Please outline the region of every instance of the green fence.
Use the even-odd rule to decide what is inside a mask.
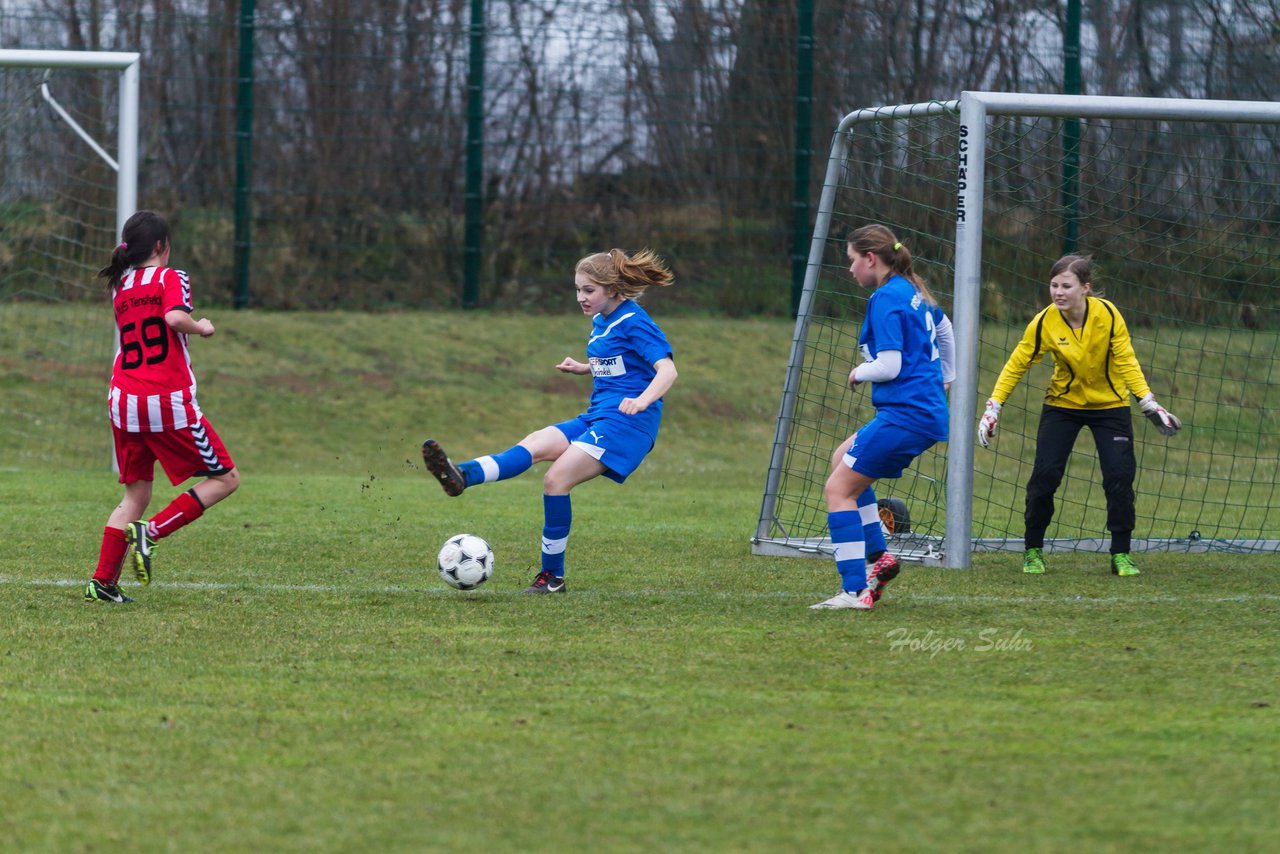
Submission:
[[[74,0],[61,5],[15,0],[0,10],[0,47],[139,50],[142,54],[141,205],[167,211],[175,224],[175,261],[190,270],[205,300],[280,308],[439,306],[474,304],[514,310],[556,308],[569,300],[574,260],[600,248],[653,246],[672,261],[680,286],[657,297],[668,307],[710,308],[729,314],[786,313],[807,248],[809,205],[817,197],[832,127],[856,107],[955,97],[963,89],[1056,92],[1064,87],[1063,33],[1071,30],[1063,4],[844,3],[683,0],[398,0],[360,5],[336,0],[142,4],[139,10]],[[1280,92],[1280,68],[1270,36],[1280,25],[1280,11],[1220,0],[1155,4],[1088,3],[1081,22],[1079,87],[1086,93],[1256,99]],[[41,107],[7,85],[0,89],[0,206],[0,296],[27,292],[21,260],[37,223],[88,191],[59,183],[74,177],[93,189],[102,183],[89,164],[50,171],[47,162],[65,153],[81,162],[75,139],[23,150],[24,127]],[[100,85],[66,84],[61,93],[93,133],[111,139],[112,117]]]

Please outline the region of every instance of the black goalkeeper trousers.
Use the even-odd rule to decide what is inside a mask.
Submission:
[[[1111,534],[1111,553],[1128,552],[1135,523],[1135,497],[1133,488],[1136,472],[1132,418],[1128,406],[1102,410],[1078,410],[1044,405],[1039,423],[1035,461],[1026,489],[1025,522],[1025,548],[1041,548],[1055,509],[1054,496],[1063,478],[1070,454],[1081,429],[1088,426],[1092,434],[1098,453],[1107,505],[1107,527]]]

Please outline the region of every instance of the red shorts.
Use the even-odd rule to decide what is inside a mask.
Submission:
[[[123,484],[154,480],[154,463],[159,461],[170,481],[175,486],[192,477],[225,474],[234,468],[234,463],[214,429],[202,414],[197,422],[185,428],[155,432],[127,432],[113,425],[115,456],[120,473],[119,482]]]

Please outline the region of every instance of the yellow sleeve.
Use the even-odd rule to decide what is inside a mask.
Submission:
[[[1002,405],[1012,393],[1017,384],[1033,364],[1039,363],[1044,355],[1044,349],[1040,343],[1043,316],[1047,308],[1037,314],[1027,326],[1022,337],[1007,360],[996,381],[991,397]]]
[[[1111,340],[1112,360],[1112,368],[1132,394],[1140,399],[1151,392],[1135,353],[1127,327],[1122,315],[1112,303],[1107,303],[1111,306],[1115,319],[1115,330]]]

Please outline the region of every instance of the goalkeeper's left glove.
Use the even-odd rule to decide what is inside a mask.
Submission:
[[[996,433],[999,416],[1002,406],[992,397],[987,402],[984,414],[980,417],[977,436],[982,447],[988,447],[991,439]]]
[[[1156,427],[1163,436],[1173,436],[1180,430],[1182,425],[1180,419],[1160,406],[1155,399],[1153,394],[1150,392],[1138,401],[1141,409],[1146,416]]]

